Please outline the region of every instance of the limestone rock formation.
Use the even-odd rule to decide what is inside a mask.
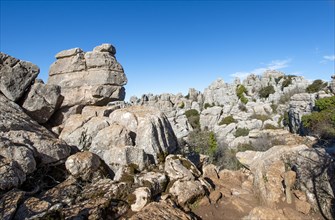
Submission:
[[[40,81],[36,81],[32,86],[26,96],[23,102],[22,107],[28,115],[39,123],[43,123],[47,122],[60,105],[62,101],[62,97],[60,95],[61,91],[59,86],[55,85],[51,85],[45,84]]]
[[[0,90],[9,100],[14,101],[18,101],[22,97],[25,92],[31,85],[34,80],[37,76],[40,70],[37,66],[29,62],[19,60],[4,53],[0,52]]]
[[[44,164],[52,163],[65,158],[69,155],[70,149],[65,142],[59,140],[50,132],[45,128],[38,124],[34,121],[27,115],[26,115],[18,105],[7,99],[2,95],[0,93],[0,137],[1,135],[0,144],[0,148],[12,147],[21,146],[26,148],[34,154],[34,157],[39,159]]]
[[[105,105],[109,102],[119,100],[124,100],[125,96],[125,90],[123,86],[127,83],[127,78],[121,65],[117,61],[115,57],[116,50],[111,44],[103,44],[93,49],[93,51],[84,53],[80,48],[78,48],[62,51],[56,55],[56,61],[50,66],[48,84],[53,84],[61,86],[61,93],[64,98],[61,108],[79,105]]]
[[[128,130],[132,132],[134,137],[133,141],[136,147],[144,150],[144,151],[152,162],[156,163],[163,158],[168,154],[174,152],[178,145],[176,137],[172,129],[170,124],[165,115],[155,108],[149,107],[132,106],[127,108],[121,109],[115,111],[110,114],[110,119],[111,123],[116,123],[123,126]]]
[[[302,116],[308,114],[312,112],[315,100],[315,95],[313,94],[306,93],[302,93],[300,94],[296,94],[292,96],[289,104],[289,109],[288,113],[289,117],[289,123],[290,131],[294,133],[303,134],[305,134],[301,121]]]
[[[335,75],[332,75],[331,77],[332,79],[329,86],[331,91],[332,91],[333,94],[335,94]]]

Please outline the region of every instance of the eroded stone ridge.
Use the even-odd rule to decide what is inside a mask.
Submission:
[[[122,66],[117,61],[115,56],[116,50],[111,44],[103,44],[94,48],[93,51],[88,52],[84,52],[79,48],[75,48],[59,52],[56,56],[56,60],[50,67],[48,84],[55,84],[61,86],[61,94],[65,97],[61,107],[68,107],[76,105],[106,105],[108,102],[120,100],[124,100],[125,96],[125,90],[123,86],[128,82]]]

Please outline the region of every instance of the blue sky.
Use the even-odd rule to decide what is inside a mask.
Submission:
[[[79,47],[88,52],[101,43],[111,43],[117,48],[117,60],[123,65],[129,81],[126,87],[127,99],[131,96],[150,92],[156,94],[167,92],[172,93],[181,92],[185,95],[190,87],[203,91],[211,82],[220,77],[230,83],[234,76],[244,76],[251,72],[259,74],[267,68],[277,69],[289,74],[299,74],[308,79],[320,79],[330,80],[330,76],[334,74],[335,47],[334,43],[335,9],[334,1],[312,1],[146,1],[6,1],[1,0],[0,43],[1,51],[21,59],[31,61],[41,68],[40,78],[47,81],[49,67],[55,60],[54,55],[61,50]]]

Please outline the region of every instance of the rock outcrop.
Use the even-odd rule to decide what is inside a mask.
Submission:
[[[26,174],[32,173],[36,169],[37,161],[42,164],[47,164],[59,161],[59,160],[64,159],[70,154],[70,148],[66,143],[58,139],[50,132],[45,128],[34,121],[27,115],[23,111],[19,106],[2,95],[0,93],[0,155],[16,162],[20,167],[22,171]],[[0,179],[5,178],[5,176],[1,176]]]
[[[315,100],[315,95],[313,94],[306,93],[302,93],[300,94],[296,94],[292,96],[289,104],[288,116],[289,118],[289,127],[291,132],[300,134],[302,135],[306,134],[302,125],[301,120],[302,116],[308,114],[312,112]]]
[[[127,78],[121,65],[117,61],[115,57],[116,50],[111,44],[103,44],[96,47],[90,52],[83,52],[80,48],[76,48],[59,52],[56,56],[56,61],[50,66],[48,84],[53,84],[61,87],[61,94],[64,98],[61,108],[66,108],[77,105],[105,105],[109,102],[119,100],[124,100],[125,96],[125,90],[123,86],[127,83]]]
[[[22,97],[26,90],[30,87],[32,83],[39,73],[39,68],[35,65],[29,62],[20,60],[3,53],[0,53],[0,90],[9,100],[14,101],[18,101]]]
[[[45,84],[41,81],[36,81],[32,86],[24,99],[22,106],[27,114],[36,121],[41,124],[47,122],[49,119],[58,108],[62,102],[63,97],[60,95],[61,91],[60,87],[56,85],[51,85]]]

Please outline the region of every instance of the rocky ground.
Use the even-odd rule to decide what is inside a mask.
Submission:
[[[313,110],[315,99],[333,96],[335,80],[324,90],[313,93],[304,93],[309,82],[298,76],[287,76],[277,71],[267,71],[261,76],[252,75],[242,82],[238,79],[231,85],[218,79],[202,93],[191,88],[186,98],[180,94],[144,95],[140,99],[132,96],[130,104],[124,102],[127,79],[122,67],[117,61],[115,48],[109,44],[103,44],[86,53],[79,48],[62,51],[56,55],[56,61],[51,65],[47,84],[37,79],[39,68],[34,64],[0,53],[0,219],[205,219],[334,219],[334,193],[335,183],[334,156],[323,148],[316,148],[316,138],[300,135],[306,132],[301,125],[301,117]],[[199,154],[190,154],[185,151],[191,143],[192,132],[212,131],[218,143],[227,143],[223,146],[234,153],[239,169],[231,171],[221,164],[213,164],[210,156]],[[238,151],[242,145],[259,146],[253,149]],[[187,111],[196,109],[197,115],[190,116]],[[261,147],[265,143],[272,146]],[[247,132],[237,135],[242,130]]]

